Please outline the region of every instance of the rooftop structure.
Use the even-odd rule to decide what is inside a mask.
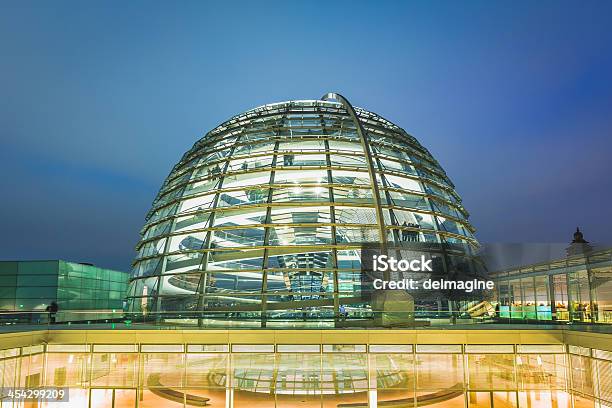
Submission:
[[[374,113],[353,106],[339,94],[327,94],[320,100],[289,101],[262,106],[235,116],[210,131],[183,155],[164,182],[147,216],[133,269],[128,298],[130,313],[154,315],[161,319],[187,321],[190,315],[213,320],[249,319],[263,326],[268,322],[293,320],[320,322],[337,320],[344,310],[351,315],[369,316],[373,306],[362,296],[360,250],[363,243],[428,242],[458,244],[470,249],[478,245],[461,200],[448,176],[429,151],[403,129]]]

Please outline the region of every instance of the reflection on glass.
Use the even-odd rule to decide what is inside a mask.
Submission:
[[[268,105],[240,114],[212,130],[186,153],[164,182],[148,216],[133,269],[128,310],[152,318],[157,313],[177,323],[182,306],[186,324],[203,324],[203,319],[193,319],[193,312],[208,316],[207,324],[233,324],[232,318],[251,316],[299,322],[312,318],[330,319],[329,325],[338,317],[341,297],[351,319],[371,319],[371,305],[360,298],[361,286],[355,274],[361,267],[357,249],[362,243],[382,241],[458,242],[477,245],[459,199],[443,170],[415,138],[382,117],[356,107],[358,124],[341,103],[329,101],[298,101]],[[255,295],[257,304],[272,304],[269,312],[262,314],[248,306]],[[223,310],[216,321],[212,318],[217,307],[233,309]],[[292,302],[292,308],[273,303]]]

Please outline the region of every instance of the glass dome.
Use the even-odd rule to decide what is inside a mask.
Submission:
[[[461,200],[441,166],[416,139],[394,124],[372,112],[351,106],[340,94],[328,94],[321,100],[289,101],[262,106],[235,116],[209,132],[190,149],[174,167],[160,189],[142,229],[128,294],[129,312],[185,321],[236,322],[316,321],[337,320],[340,308],[367,319],[372,307],[360,295],[360,244],[370,242],[419,242],[458,243],[473,247],[478,245]]]

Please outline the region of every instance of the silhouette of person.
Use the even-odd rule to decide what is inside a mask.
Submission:
[[[342,320],[345,320],[347,318],[348,314],[344,305],[341,305],[339,309],[339,313]]]
[[[405,229],[403,229],[402,232],[402,241],[407,241],[409,233],[409,231]],[[408,227],[408,225],[406,221],[404,221],[402,225],[402,227]]]
[[[59,308],[59,307],[55,301],[52,301],[50,305],[47,306],[45,310],[49,313],[49,321],[52,325],[56,323],[56,313],[58,312]]]

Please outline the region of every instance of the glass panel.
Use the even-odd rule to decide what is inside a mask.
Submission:
[[[99,386],[109,386],[132,387],[137,385],[138,381],[138,354],[134,353],[94,353],[92,359],[92,385]]]
[[[215,198],[215,194],[208,194],[181,201],[179,213],[182,213],[191,211],[208,209],[212,207],[213,202]]]
[[[291,161],[290,165],[299,166],[316,166],[318,167],[327,165],[327,158],[325,154],[291,154]],[[284,160],[290,155],[283,155],[283,165],[288,165],[290,164]]]
[[[326,356],[322,361],[321,387],[326,390],[336,390],[337,393],[351,393],[361,389],[367,389],[368,385],[368,367],[367,354],[339,353],[332,353],[324,355]]]
[[[365,203],[363,204],[373,203],[373,199],[372,192],[369,188],[350,187],[344,187],[336,186],[333,188],[334,198],[335,203]]]
[[[184,386],[185,359],[185,355],[177,352],[167,353],[158,352],[156,353],[141,353],[142,365],[144,369],[143,378],[146,385],[150,388],[179,387]],[[152,345],[147,346],[152,348]]]
[[[353,142],[349,142],[334,140],[329,140],[329,147],[330,151],[345,152],[359,152],[363,153],[363,150],[361,144]]]
[[[193,387],[214,388],[219,387],[223,388],[228,385],[226,375],[228,359],[228,354],[216,353],[218,354],[188,354],[186,358],[187,363],[186,386]]]
[[[386,170],[394,171],[408,174],[413,175],[417,175],[416,170],[407,162],[402,162],[391,160],[383,159],[379,159],[381,169]]]
[[[333,179],[333,183],[338,184],[358,185],[367,186],[371,185],[369,174],[365,172],[350,171],[340,170],[333,170],[332,173]]]
[[[375,345],[373,344],[369,346],[369,351],[372,353],[412,353],[413,349],[413,345]]]
[[[382,182],[378,182],[384,187],[389,187],[398,189],[414,191],[418,192],[422,192],[422,188],[419,183],[419,182],[413,179],[406,178],[392,175],[383,175],[387,183],[382,185]]]
[[[356,155],[343,155],[331,154],[330,157],[331,164],[333,167],[338,166],[343,166],[356,167],[363,168],[367,166],[365,157]]]
[[[479,389],[515,389],[516,385],[514,373],[514,361],[515,359],[513,354],[481,354],[483,355],[468,354],[469,379],[469,387]]]
[[[286,396],[278,399],[282,402],[284,406],[295,406],[290,403],[294,403],[298,402],[302,406],[320,406],[320,389],[322,388],[321,367],[321,362],[320,355],[316,354],[298,354],[288,353],[288,354],[277,355],[278,367],[275,384],[276,392],[277,396]],[[302,405],[303,400],[307,402]]]
[[[465,353],[474,353],[478,354],[489,353],[514,353],[514,345],[480,345],[474,344],[470,345],[465,345]]]
[[[380,239],[378,229],[374,228],[364,227],[354,228],[356,227],[351,227],[337,226],[336,229],[336,239],[337,243],[353,243],[374,242],[378,242]]]
[[[570,396],[568,393],[560,391],[549,391],[533,390],[535,391],[518,392],[519,408],[536,408],[543,407],[566,408],[570,408],[571,404]]]
[[[215,211],[215,221],[213,226],[238,226],[264,224],[266,217],[266,208],[256,208],[254,209],[243,209],[237,210]]]
[[[565,353],[565,346],[562,344],[543,344],[539,345],[525,344],[517,345],[517,352],[522,353]]]
[[[270,394],[275,376],[275,354],[258,354],[254,350],[250,352],[245,350],[245,354],[236,354],[232,356],[233,383],[235,390],[235,399],[237,403],[244,403],[246,407],[246,402],[254,396],[247,393],[257,393]]]
[[[423,214],[415,212],[393,209],[393,220],[388,209],[383,211],[386,225],[396,225],[404,227],[434,229],[434,224],[433,217],[428,214]]]
[[[266,202],[268,198],[268,188],[251,188],[245,190],[227,191],[220,193],[218,207],[227,207],[241,205],[257,204]]]
[[[254,227],[252,228],[246,228],[226,230],[217,230],[213,232],[211,248],[232,248],[244,246],[261,246],[264,242],[264,227]]]
[[[327,353],[331,352],[350,353],[366,353],[366,345],[342,344],[336,344],[332,345],[326,344],[323,347],[323,352]]]
[[[273,202],[310,201],[322,201],[329,202],[329,189],[323,186],[315,187],[304,187],[297,184],[295,187],[286,187],[288,188],[278,187],[274,188],[273,195]]]
[[[137,262],[134,268],[134,276],[137,277],[143,276],[158,275],[161,271],[161,257],[155,258]]]
[[[459,354],[417,354],[417,388],[434,390],[437,389],[464,389],[463,370],[463,356]]]
[[[266,141],[265,142],[253,143],[246,144],[236,147],[234,151],[234,156],[241,155],[251,156],[255,154],[269,152],[273,151],[275,142]]]
[[[306,300],[309,299],[320,299],[326,293],[333,292],[333,280],[330,272],[314,271],[309,268],[305,268],[301,265],[292,263],[295,267],[283,272],[271,270],[268,274],[268,292],[280,295],[269,298],[269,300],[280,301]],[[315,254],[326,258],[327,253]],[[319,268],[323,269],[326,265],[320,265]],[[325,262],[325,258],[321,259]]]
[[[115,389],[114,408],[134,408],[136,405],[136,390],[132,389]]]
[[[226,189],[237,187],[242,187],[258,185],[264,184],[268,184],[270,176],[270,172],[256,172],[252,173],[232,175],[226,176],[223,183],[223,188]]]
[[[595,407],[595,403],[594,398],[590,396],[585,396],[573,394],[572,397],[574,404],[574,408],[593,408]]]
[[[417,391],[417,408],[424,405],[430,408],[464,408],[466,399],[465,393],[461,390],[445,389],[434,391],[435,390],[426,391]],[[441,402],[434,402],[439,401]]]
[[[139,258],[143,257],[147,257],[157,255],[163,253],[165,247],[166,237],[161,239],[155,240],[145,243],[140,249],[138,253]]]
[[[247,156],[231,160],[229,164],[228,172],[245,171],[255,169],[259,169],[271,166],[272,162],[273,156],[269,155],[270,156]]]
[[[21,360],[21,366],[19,382],[18,386],[21,387],[31,387],[30,388],[43,385],[43,370],[44,354],[34,354],[27,357],[23,357]]]
[[[93,344],[93,352],[119,353],[124,352],[137,352],[138,348],[136,344],[110,344],[106,345],[102,344]]]
[[[18,378],[17,376],[19,367],[20,359],[18,358],[11,358],[9,359],[0,360],[0,387],[4,388],[3,393],[7,391],[6,389],[12,388],[18,386],[17,382]]]
[[[393,389],[413,389],[415,385],[415,361],[413,355],[407,354],[379,354],[375,355],[370,355],[370,370],[375,370],[376,382],[376,388],[379,393],[384,390]]]
[[[424,196],[419,195],[415,194],[411,194],[407,192],[389,191],[388,192],[391,200],[390,204],[395,206],[402,207],[425,210],[431,210]]]
[[[232,352],[240,352],[255,353],[270,352],[274,352],[274,345],[270,344],[233,344],[232,347]],[[248,360],[238,358],[238,362],[245,362]],[[267,361],[267,357],[260,357]]]
[[[304,344],[278,344],[277,347],[277,352],[282,353],[320,353],[320,346],[315,344],[310,345]]]
[[[79,386],[88,384],[89,380],[89,354],[85,353],[47,353],[46,357],[45,386],[66,387]]]
[[[549,287],[549,276],[536,276],[535,279],[536,303],[537,320],[552,320],[552,313],[550,300]]]
[[[521,284],[523,304],[523,314],[524,318],[529,319],[536,319],[536,301],[534,283],[534,278],[530,277],[521,279]]]
[[[167,387],[157,385],[155,388],[154,384],[159,384],[154,381],[157,378],[151,378],[153,379],[150,383],[149,388],[145,388],[139,392],[139,402],[138,400],[139,407],[147,407],[153,408],[157,407],[170,408],[184,408],[184,404],[176,401],[182,401],[183,397],[180,391],[169,393]]]
[[[47,344],[47,351],[50,352],[90,352],[90,345],[86,344]]]
[[[170,227],[172,223],[170,220],[168,220],[151,226],[148,228],[143,236],[143,239],[147,239],[152,237],[155,236],[162,235],[169,232],[170,231]]]
[[[308,140],[306,141],[297,141],[283,142],[279,143],[278,151],[291,151],[295,152],[304,151],[325,151],[325,145],[323,140]]]
[[[517,357],[517,378],[520,389],[564,389],[566,385],[566,372],[567,368],[565,354],[522,354]]]
[[[212,257],[209,259],[208,266],[208,270],[214,271],[219,270],[246,270],[259,269],[262,267],[263,255],[263,250],[246,250],[239,252],[234,252],[214,253]]]
[[[555,304],[555,314],[556,320],[565,321],[569,320],[569,309],[568,298],[567,283],[567,279],[565,274],[558,274],[553,276],[553,293]]]
[[[599,397],[607,401],[612,401],[612,362],[610,361],[595,360],[597,367],[597,376],[599,387]]]
[[[327,183],[328,177],[326,170],[308,170],[296,169],[294,170],[276,170],[274,178],[274,184],[318,184]]]
[[[186,230],[202,229],[208,227],[208,221],[210,217],[211,213],[207,212],[208,213],[200,213],[176,218],[176,223],[174,227],[174,232],[178,232]]]
[[[440,230],[456,234],[462,235],[466,235],[465,231],[461,225],[454,221],[441,216],[437,216],[438,224],[440,226]]]
[[[468,392],[468,408],[492,408],[491,401],[491,393],[487,392]]]
[[[200,388],[186,389],[179,390],[186,394],[186,407],[203,406],[214,408],[224,408],[230,405],[226,405],[226,390],[223,388],[214,388],[207,386],[206,388],[198,387]]]
[[[91,408],[113,408],[113,389],[91,389]]]
[[[187,346],[188,348],[187,352],[228,352],[229,350],[229,345],[227,344],[215,344],[201,345],[191,344]]]
[[[331,227],[327,227],[323,226],[319,227],[315,226],[309,227],[275,227],[270,229],[270,245],[313,245],[330,244],[332,241],[332,232]]]
[[[324,206],[308,206],[310,207],[290,208],[284,208],[280,207],[271,209],[271,219],[272,223],[281,224],[307,224],[330,223],[331,221],[330,207]]]
[[[593,395],[594,389],[592,379],[593,377],[592,372],[591,359],[588,357],[570,354],[569,356],[571,365],[571,382],[573,390],[577,391],[583,394],[589,395]]]
[[[461,345],[443,345],[445,344],[437,345],[429,345],[417,344],[416,349],[417,353],[461,353]]]
[[[594,282],[598,282],[593,287],[595,294],[595,299],[593,299],[593,316],[595,321],[603,323],[612,323],[612,267],[594,268],[591,273],[593,283]]]
[[[261,291],[263,279],[263,272],[244,272],[234,271],[225,273],[216,272],[208,273],[206,277],[206,292],[209,293],[227,294],[234,293],[260,293]]]
[[[430,201],[432,205],[434,210],[450,216],[455,218],[464,219],[465,218],[462,212],[458,211],[455,207],[451,206],[446,203],[436,199],[431,199]]]
[[[193,232],[186,234],[177,235],[170,238],[170,242],[168,250],[169,252],[186,251],[190,251],[203,249],[205,246],[207,232],[203,231],[201,232]]]
[[[335,212],[336,224],[372,224],[377,225],[377,220],[376,211],[374,208],[352,207],[336,207]]]

